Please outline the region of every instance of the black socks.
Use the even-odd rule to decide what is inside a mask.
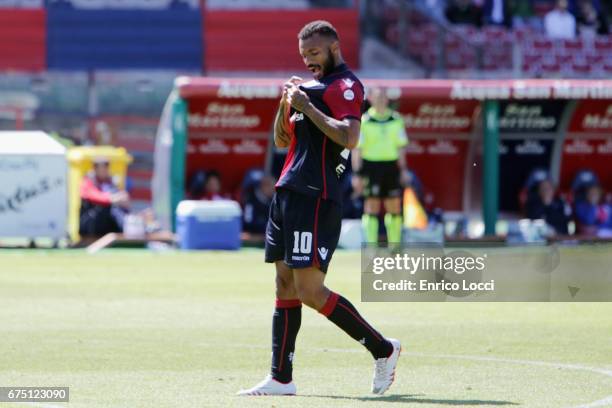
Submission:
[[[284,383],[288,383],[292,381],[292,364],[295,347],[295,342],[301,323],[301,311],[302,303],[297,299],[286,300],[276,299],[276,306],[273,317],[272,332],[272,366],[271,373],[273,378],[278,381]]]
[[[392,344],[386,340],[383,336],[367,323],[350,302],[345,298],[332,291],[324,306],[319,312],[324,315],[331,321],[353,338],[359,342],[367,348],[375,359],[381,358],[385,358],[391,355],[393,348]]]

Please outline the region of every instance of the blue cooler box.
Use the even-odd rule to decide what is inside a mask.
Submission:
[[[181,249],[187,250],[202,249],[214,249],[235,250],[240,248],[241,218],[241,208],[237,202],[228,200],[216,201],[196,201],[186,200],[179,203],[176,212],[176,230]]]

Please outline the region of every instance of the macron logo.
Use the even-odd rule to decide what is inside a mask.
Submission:
[[[355,82],[349,78],[344,78],[343,81],[350,89],[354,84]]]
[[[318,248],[318,251],[320,255],[323,260],[326,260],[326,258],[328,254],[328,249],[324,247],[320,247],[322,248]]]

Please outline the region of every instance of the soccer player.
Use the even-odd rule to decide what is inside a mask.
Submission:
[[[400,180],[406,169],[405,158],[402,150],[408,143],[403,120],[400,115],[389,108],[389,102],[385,90],[381,88],[374,88],[369,91],[369,96],[372,106],[362,117],[361,134],[357,150],[353,152],[353,169],[364,179],[364,213],[362,217],[362,225],[367,243],[378,243],[378,218],[382,201],[386,213],[384,220],[387,236],[387,243],[399,243],[401,239],[401,230],[402,226],[400,197],[402,191]]]
[[[300,53],[306,66],[313,74],[314,80],[305,83],[295,76],[284,84],[282,97],[275,121],[274,137],[276,146],[289,148],[272,203],[266,231],[265,261],[276,265],[276,304],[272,324],[272,354],[271,373],[260,383],[249,389],[240,391],[238,395],[295,395],[296,387],[292,380],[292,365],[296,339],[301,323],[302,303],[316,310],[364,346],[372,354],[375,364],[372,393],[383,394],[392,383],[400,350],[400,341],[384,337],[367,322],[347,299],[327,288],[324,283],[326,272],[339,238],[341,223],[341,191],[339,179],[346,167],[350,151],[358,143],[364,87],[343,61],[337,32],[331,24],[325,21],[315,21],[304,26],[298,35]]]

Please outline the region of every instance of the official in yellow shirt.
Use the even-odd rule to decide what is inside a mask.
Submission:
[[[402,220],[401,215],[401,197],[402,189],[400,181],[406,167],[404,153],[404,148],[408,142],[404,122],[400,114],[390,109],[386,89],[376,88],[369,91],[368,98],[372,107],[362,116],[360,140],[358,146],[353,153],[353,169],[363,180],[365,202],[362,223],[364,232],[367,242],[372,243],[378,242],[378,217],[382,202],[386,213],[384,219],[387,235],[387,241],[391,243],[401,243]]]

